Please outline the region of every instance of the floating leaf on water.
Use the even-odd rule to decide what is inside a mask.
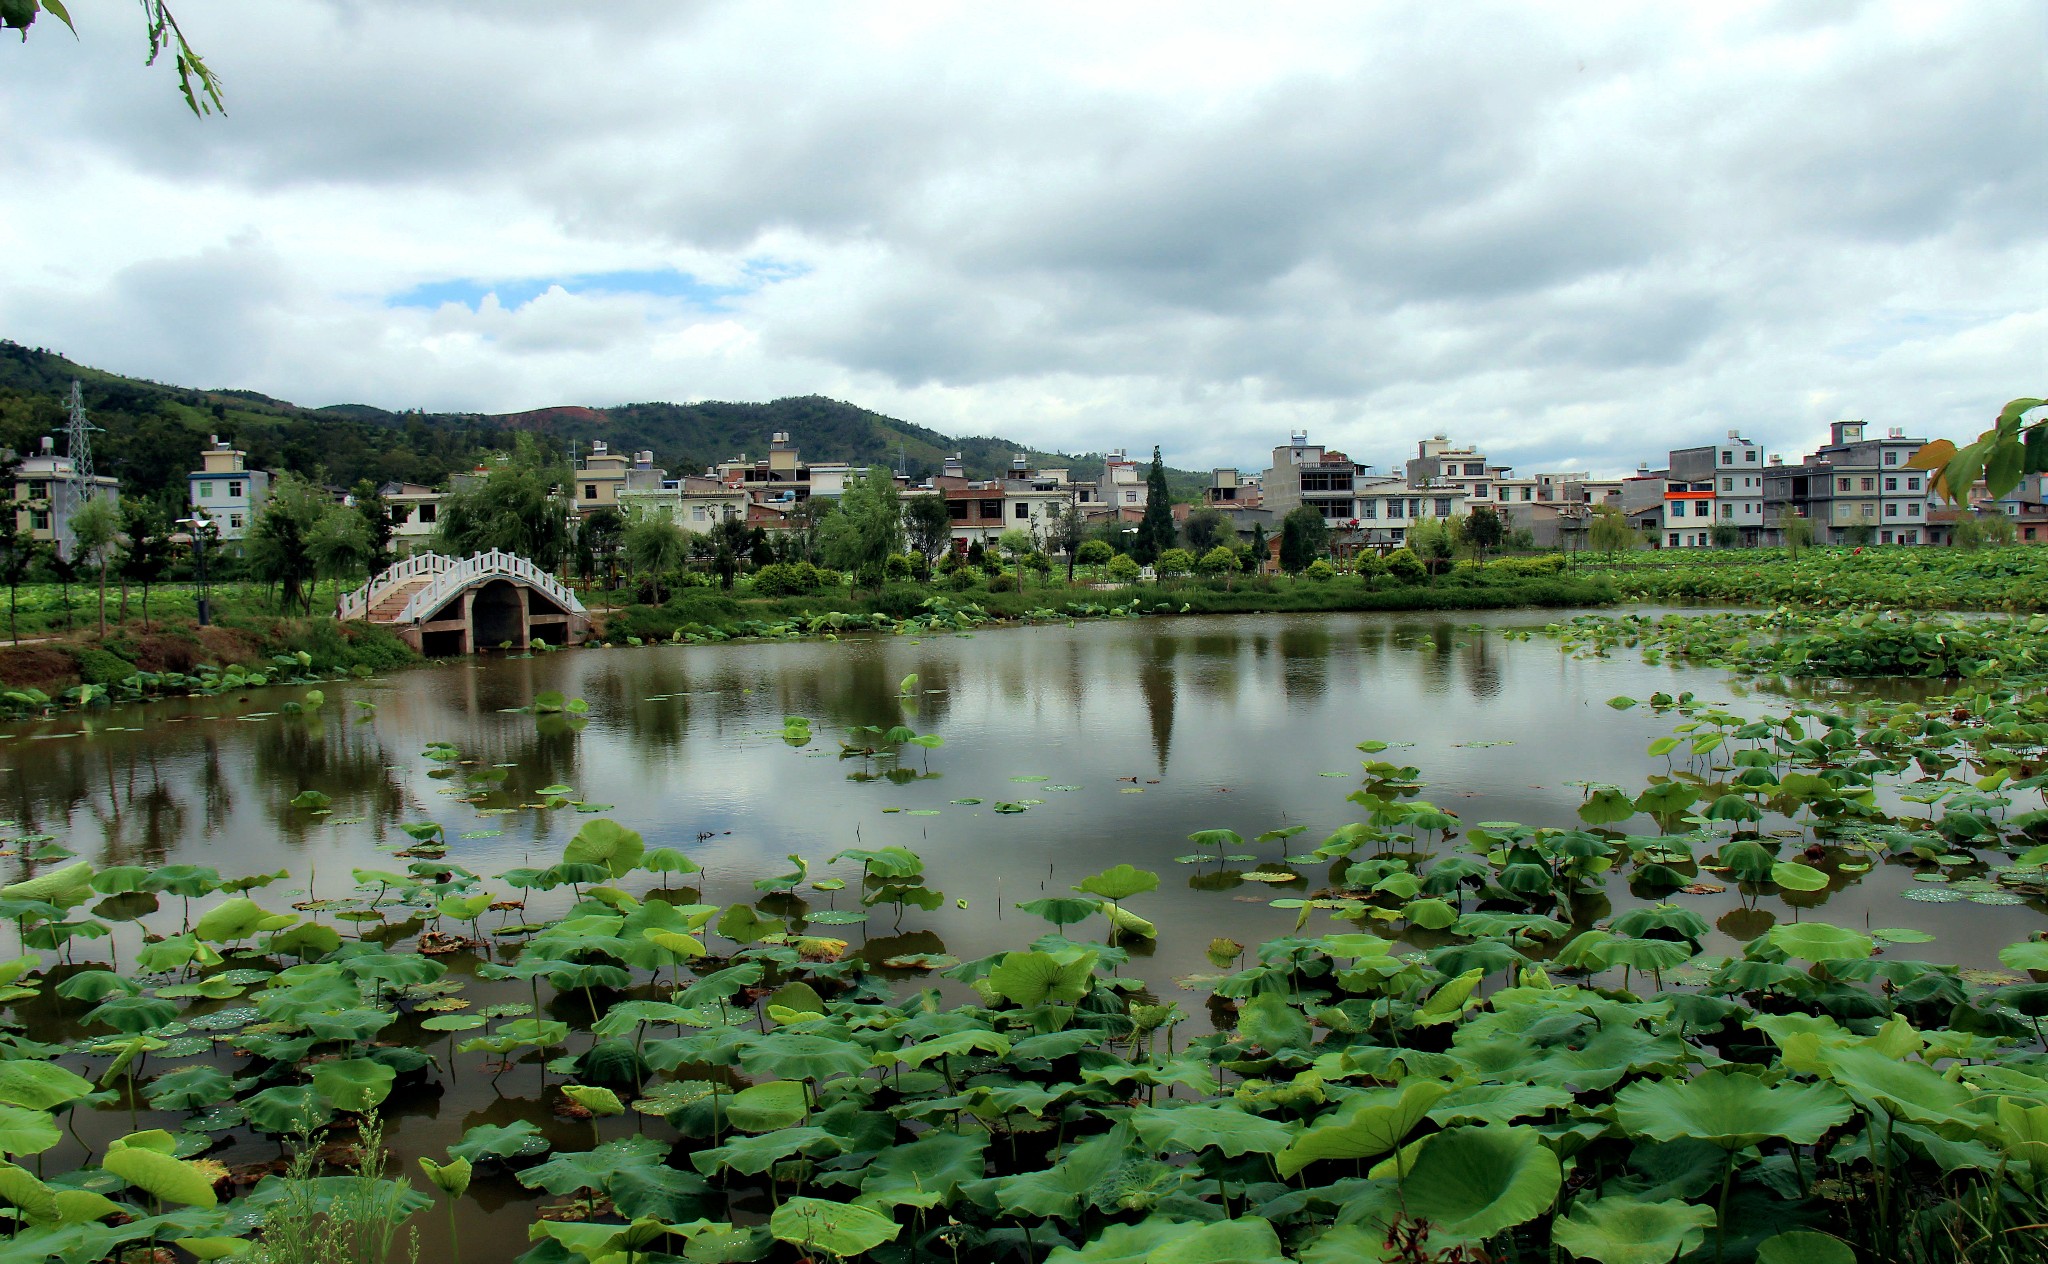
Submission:
[[[1050,785],[1046,788],[1051,791],[1068,792],[1077,792],[1083,788],[1075,785]]]
[[[928,816],[941,815],[939,809],[909,809],[903,813],[907,815]]]
[[[1040,775],[1022,775],[1009,778],[1010,782],[1027,783],[1036,783],[1045,782],[1049,780],[1048,776]]]
[[[979,798],[961,798],[950,801],[956,805],[976,805],[980,804],[984,801]]]
[[[2013,906],[2024,905],[2027,899],[2014,893],[2001,891],[1989,891],[1970,894],[1968,900],[1981,905],[2000,906]]]
[[[1882,928],[1869,932],[1873,937],[1890,943],[1901,944],[1925,943],[1935,941],[1935,936],[1927,932],[1915,929],[1895,928]]]
[[[479,829],[464,831],[459,834],[460,839],[476,839],[501,836],[504,832],[499,829]]]
[[[1928,903],[1942,903],[1957,902],[1966,898],[1960,894],[1941,887],[1919,887],[1902,892],[1903,898],[1917,902]]]
[[[255,1022],[261,1017],[256,1008],[243,1006],[219,1010],[211,1013],[192,1016],[184,1020],[187,1026],[193,1030],[212,1032],[233,1030]]]
[[[1120,787],[1119,793],[1128,794],[1140,794],[1144,792],[1142,787],[1132,786]]]

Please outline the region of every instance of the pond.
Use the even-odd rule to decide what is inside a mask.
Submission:
[[[484,889],[511,896],[495,874],[555,863],[577,829],[601,815],[692,858],[694,895],[709,905],[754,902],[759,880],[808,866],[794,897],[769,901],[773,913],[859,909],[860,863],[826,859],[849,848],[910,847],[940,908],[877,906],[864,923],[817,925],[874,963],[921,952],[971,959],[1024,945],[1052,928],[1018,908],[1121,862],[1160,873],[1161,886],[1127,901],[1160,935],[1123,941],[1134,957],[1123,970],[1172,1000],[1177,979],[1216,971],[1205,950],[1217,936],[1252,944],[1294,931],[1298,914],[1271,901],[1306,896],[1327,882],[1328,864],[1295,864],[1296,883],[1248,881],[1359,818],[1360,742],[1388,743],[1375,757],[1419,769],[1422,798],[1460,819],[1576,828],[1589,783],[1615,783],[1632,794],[1665,765],[1644,748],[1673,730],[1674,717],[1607,700],[1688,691],[1753,715],[1789,705],[1721,672],[1561,654],[1553,642],[1502,636],[1564,615],[1509,612],[1476,617],[1307,615],[1099,621],[934,635],[601,650],[433,665],[370,681],[329,684],[321,707],[289,712],[304,690],[275,689],[56,717],[0,732],[0,788],[9,881],[57,865],[25,858],[52,839],[98,867],[202,863],[229,875],[289,872],[255,897],[269,907],[358,895],[352,869],[402,870],[408,823],[444,826],[448,861],[484,876]],[[1935,936],[1915,956],[1983,968],[2040,922],[2034,907],[1904,903],[1911,872],[1881,863],[1795,900],[1842,927],[1916,926]],[[494,1081],[465,1071],[391,1096],[389,1142],[407,1170],[475,1125],[529,1118],[580,1149],[594,1125],[548,1118],[528,1069]],[[522,1249],[526,1218],[489,1213],[543,1197],[504,1178],[480,1179],[461,1207],[464,1244],[504,1259]],[[1722,955],[1800,911],[1780,896],[1746,899],[1731,881],[1727,890],[1675,898],[1720,928],[1704,950]],[[179,901],[76,951],[132,962],[143,929],[178,930]],[[1291,826],[1300,836],[1246,844],[1236,859],[1186,863],[1194,832],[1229,828],[1246,839]],[[14,1007],[37,1039],[77,1038],[80,1008],[43,998]],[[238,1130],[211,1156],[231,1165],[277,1154],[275,1141]],[[565,890],[532,893],[519,917],[542,924],[572,902]],[[588,703],[582,717],[521,712],[546,690]],[[1584,925],[1634,901],[1620,883],[1579,913]],[[97,1144],[131,1127],[125,1109],[83,1130]],[[930,748],[881,738],[894,725],[944,739]],[[525,983],[477,984],[470,995],[525,997]],[[636,871],[620,885],[644,895],[657,879]],[[444,959],[457,977],[475,974],[467,953]],[[602,1136],[632,1133],[631,1117],[604,1121]],[[1347,929],[1317,912],[1307,934]],[[327,797],[323,809],[292,805],[304,790]],[[1067,932],[1100,938],[1100,921]],[[50,1160],[76,1162],[70,1140]],[[430,1244],[439,1218],[420,1218]]]

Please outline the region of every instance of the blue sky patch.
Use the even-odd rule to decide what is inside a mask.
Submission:
[[[477,311],[486,295],[495,294],[501,307],[516,311],[556,285],[571,294],[637,294],[680,300],[703,311],[724,311],[729,299],[758,291],[770,284],[805,274],[807,267],[771,259],[755,259],[744,264],[745,279],[736,285],[715,285],[676,269],[630,270],[551,277],[512,278],[487,281],[459,278],[422,283],[387,299],[387,306],[433,309],[452,302]]]

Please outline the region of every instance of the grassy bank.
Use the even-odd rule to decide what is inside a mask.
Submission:
[[[1791,556],[1783,549],[1666,551],[1619,556],[1612,563],[1594,560],[1579,563],[1586,573],[1606,576],[1625,599],[1660,601],[1717,601],[1838,607],[1872,605],[1919,609],[2036,610],[2048,604],[2048,550],[2023,545],[1975,550],[1911,547],[1871,548],[1810,548]]]
[[[1029,585],[1024,590],[893,584],[871,593],[833,592],[800,597],[760,598],[696,589],[687,590],[659,606],[631,605],[612,612],[604,620],[603,637],[615,643],[697,637],[777,636],[895,626],[930,621],[1001,622],[1156,614],[1458,610],[1574,607],[1610,604],[1619,598],[1604,579],[1565,575],[1530,577],[1476,569],[1413,585],[1348,575],[1326,580],[1261,577],[1233,581],[1185,580],[1123,586]]]
[[[418,662],[418,655],[390,630],[362,624],[342,624],[328,617],[290,618],[256,615],[231,615],[204,629],[189,621],[110,624],[105,638],[87,634],[0,647],[0,685],[11,690],[38,690],[54,698],[79,685],[115,686],[136,675],[174,678],[193,674],[205,667],[270,670],[281,657],[296,661],[295,674],[326,676],[380,672]]]

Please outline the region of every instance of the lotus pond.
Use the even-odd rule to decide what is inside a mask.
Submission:
[[[0,835],[20,949],[0,966],[0,1194],[8,1259],[716,1261],[824,1259],[1124,1261],[2040,1259],[2048,1210],[2048,998],[2042,783],[2048,716],[2023,681],[1971,640],[1972,682],[1737,678],[1720,665],[1799,672],[1827,657],[1752,647],[1815,630],[1594,621],[1531,636],[1550,616],[1281,616],[1171,619],[809,642],[592,650],[61,715],[0,731]]]

